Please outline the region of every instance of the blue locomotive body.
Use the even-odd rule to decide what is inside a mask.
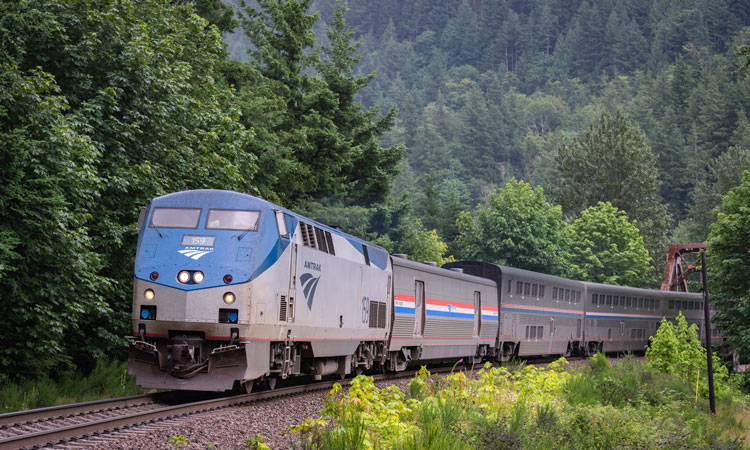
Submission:
[[[390,264],[385,250],[305,218],[271,203],[249,195],[217,190],[197,190],[172,194],[154,199],[142,215],[135,269],[133,308],[134,343],[130,347],[129,366],[139,384],[146,387],[203,390],[224,390],[243,386],[247,390],[258,380],[274,381],[302,371],[320,376],[336,373],[346,374],[361,366],[370,368],[384,349],[386,332],[385,323],[371,328],[369,315],[372,304],[384,320]],[[339,358],[343,353],[351,358]]]

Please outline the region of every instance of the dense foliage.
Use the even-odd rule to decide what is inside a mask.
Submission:
[[[663,373],[677,376],[689,384],[698,384],[695,390],[705,397],[708,397],[707,363],[707,353],[700,343],[699,332],[696,324],[689,325],[681,312],[676,318],[675,323],[662,319],[656,334],[650,341],[645,354],[651,366]],[[715,352],[712,357],[715,362],[713,367],[715,392],[718,398],[730,396],[735,388],[734,379],[730,380],[728,370],[720,361]]]
[[[402,145],[381,148],[377,138],[391,126],[395,116],[395,110],[380,118],[378,107],[364,111],[354,96],[371,81],[372,75],[360,77],[352,73],[359,58],[354,54],[359,44],[352,42],[353,34],[346,29],[342,4],[336,9],[332,24],[325,31],[331,44],[329,48],[318,49],[313,28],[318,16],[309,12],[309,0],[295,1],[259,0],[257,8],[246,6],[239,10],[244,32],[253,46],[248,51],[250,63],[237,65],[231,75],[242,99],[243,121],[255,130],[259,138],[252,143],[251,150],[258,158],[259,172],[257,178],[258,188],[264,197],[290,205],[303,205],[306,200],[332,196],[352,204],[385,199],[402,153]]]
[[[660,256],[664,247],[664,237],[670,221],[665,206],[660,204],[658,193],[659,184],[655,157],[648,145],[642,132],[633,126],[618,108],[614,115],[604,113],[599,120],[578,137],[560,147],[556,162],[559,180],[553,192],[556,200],[564,209],[577,212],[601,202],[610,202],[615,208],[625,211],[630,218],[636,221],[651,253]]]
[[[748,275],[750,268],[750,171],[745,171],[740,185],[730,191],[725,197],[718,214],[718,220],[711,227],[708,243],[708,259],[707,266],[710,271],[710,292],[719,309],[716,318],[732,346],[742,354],[750,354],[750,281]]]
[[[79,373],[68,373],[62,374],[54,373],[32,380],[25,380],[18,382],[4,382],[0,388],[0,413],[7,413],[22,410],[41,408],[66,404],[143,394],[145,390],[135,384],[135,375],[128,375],[127,362],[99,360],[91,372],[85,376]]]
[[[360,376],[354,379],[346,393],[337,384],[327,396],[325,407],[318,417],[291,428],[298,438],[298,447],[309,449],[533,449],[541,448],[576,449],[602,448],[677,449],[743,448],[739,439],[749,418],[742,406],[742,396],[721,396],[717,417],[711,418],[703,399],[696,403],[690,385],[672,376],[662,374],[647,364],[629,359],[612,367],[603,355],[599,354],[590,360],[589,367],[576,371],[563,371],[564,359],[551,363],[545,370],[530,366],[510,368],[484,366],[476,374],[462,371],[444,377],[432,376],[424,367],[403,392],[396,386],[378,389],[369,377]]]
[[[384,144],[406,143],[406,156],[395,182],[395,196],[408,191],[414,212],[428,228],[435,228],[456,257],[463,257],[455,241],[455,216],[432,207],[434,200],[459,199],[466,210],[486,202],[488,193],[514,177],[544,188],[550,195],[569,182],[588,182],[591,197],[586,203],[570,204],[564,195],[554,197],[569,215],[602,201],[608,201],[637,221],[654,264],[660,269],[673,222],[680,242],[700,242],[705,239],[717,199],[707,208],[702,194],[718,183],[708,164],[732,147],[749,148],[750,72],[736,72],[747,60],[735,52],[750,43],[750,9],[743,1],[576,1],[547,0],[515,1],[461,0],[412,2],[349,0],[347,21],[362,38],[360,74],[378,73],[358,95],[365,106],[397,107],[399,112],[394,128],[382,137]],[[637,156],[632,165],[626,159],[579,166],[584,172],[559,173],[558,149],[584,142],[587,129],[600,141],[618,144],[617,154]],[[330,1],[316,1],[324,22],[332,17]],[[624,141],[606,141],[600,130],[624,133]],[[616,190],[596,190],[607,185],[621,186]],[[609,117],[612,126],[601,125]],[[736,162],[749,168],[744,160]]]
[[[191,186],[247,189],[255,167],[252,156],[242,151],[252,134],[239,123],[230,88],[214,81],[214,66],[224,57],[221,35],[187,7],[169,7],[159,0],[114,2],[51,0],[2,2],[2,115],[3,196],[0,229],[3,240],[2,312],[5,331],[0,338],[0,365],[3,374],[17,377],[48,373],[69,367],[71,360],[85,367],[119,346],[127,327],[137,211],[153,196]]]

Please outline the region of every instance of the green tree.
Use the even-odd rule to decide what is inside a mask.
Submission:
[[[750,45],[743,45],[738,48],[737,52],[737,56],[745,58],[744,65],[737,72],[744,72],[750,70]]]
[[[21,71],[17,65],[9,61],[7,53],[0,56],[0,159],[0,288],[2,295],[0,305],[3,331],[0,335],[0,382],[53,373],[70,368],[73,362],[65,339],[78,331],[83,316],[104,317],[111,312],[105,300],[109,285],[98,273],[101,268],[101,258],[95,253],[85,225],[91,220],[86,208],[98,198],[99,179],[94,169],[94,163],[99,154],[92,142],[81,132],[81,125],[75,116],[66,113],[69,107],[51,76],[39,70]],[[21,4],[11,11],[1,7],[0,35],[14,25],[48,31],[55,24],[48,13],[23,9]]]
[[[564,271],[565,261],[565,249],[568,237],[568,227],[562,220],[561,207],[546,202],[541,186],[534,189],[527,183],[511,179],[502,190],[490,194],[486,206],[480,206],[472,213],[464,212],[459,216],[458,223],[459,234],[457,238],[458,247],[462,249],[461,258],[480,260],[524,269],[553,274],[560,274]]]
[[[437,175],[433,172],[429,172],[422,176],[422,194],[417,203],[417,213],[421,218],[422,222],[429,228],[437,229],[441,221],[441,213],[440,188]]]
[[[253,46],[248,51],[250,62],[241,69],[246,73],[236,78],[242,99],[243,119],[247,125],[252,125],[259,135],[249,148],[258,158],[259,171],[257,180],[260,193],[266,198],[291,205],[310,192],[328,190],[332,182],[332,160],[318,153],[308,135],[310,131],[320,133],[329,123],[311,107],[317,95],[331,101],[329,93],[323,91],[323,80],[307,73],[319,60],[319,53],[312,50],[315,43],[313,28],[318,16],[307,14],[309,2],[261,0],[257,9],[242,2],[239,18],[245,34]],[[322,166],[329,165],[320,173],[315,173],[312,164],[317,157]],[[307,118],[319,121],[316,132],[307,125]]]
[[[697,241],[704,241],[708,235],[710,225],[715,222],[717,211],[716,207],[721,204],[722,198],[733,188],[739,185],[742,180],[743,172],[750,169],[750,149],[735,146],[708,162],[708,171],[706,179],[697,181],[692,195],[693,205],[691,217],[687,222],[690,230]]]
[[[406,253],[411,260],[422,262],[435,262],[440,266],[454,260],[453,256],[446,254],[448,247],[446,243],[441,239],[436,230],[425,230],[418,218],[413,223],[405,229],[400,241],[392,246],[392,252],[401,253]],[[379,242],[376,238],[375,242]]]
[[[59,240],[54,249],[64,255],[68,247],[92,245],[93,255],[81,250],[80,259],[100,267],[96,274],[76,281],[107,300],[112,311],[85,309],[70,317],[62,344],[82,368],[91,367],[96,359],[118,353],[128,332],[132,294],[132,270],[136,239],[135,225],[139,209],[152,197],[180,189],[208,187],[250,191],[255,170],[254,157],[243,150],[253,135],[240,124],[232,89],[216,81],[216,65],[227,56],[219,32],[187,6],[173,6],[166,0],[79,1],[75,0],[26,0],[0,3],[5,62],[23,75],[37,70],[41,79],[52,80],[38,95],[43,99],[59,94],[58,110],[65,110],[64,116],[77,124],[76,133],[86,136],[96,155],[81,164],[80,177],[91,167],[97,180],[92,193],[85,183],[60,184],[66,191],[62,199],[75,199],[75,215],[70,219],[62,212],[59,227],[82,233],[91,243],[73,237],[69,245]],[[52,302],[73,302],[77,295],[43,295],[39,290],[34,298]],[[77,163],[77,157],[60,146],[60,167]],[[75,281],[50,277],[49,287],[64,290]],[[10,112],[1,119],[7,130],[22,130],[25,125],[14,123]],[[34,155],[55,141],[50,136],[37,144]],[[21,271],[15,271],[6,278],[23,286]],[[15,345],[38,345],[31,336]],[[36,258],[32,252],[25,254],[25,259]],[[38,270],[36,274],[49,274],[51,270]],[[75,219],[76,227],[65,224]],[[103,288],[100,279],[107,281]]]
[[[624,212],[618,210],[609,203],[600,203],[595,206],[590,207],[583,211],[580,217],[575,220],[571,227],[569,266],[569,276],[575,279],[610,284],[640,287],[648,287],[649,274],[652,270],[649,257],[635,223],[629,222]]]
[[[223,33],[230,33],[238,24],[234,17],[234,11],[232,7],[221,0],[171,0],[171,3],[178,5],[192,5],[198,15],[207,20],[209,24],[214,25]]]
[[[382,246],[392,253],[405,253],[413,260],[422,262],[429,261],[437,262],[440,266],[453,258],[446,255],[448,246],[440,237],[435,229],[426,228],[419,218],[412,216],[408,195],[403,195],[399,198],[391,198],[370,208],[359,206],[346,206],[340,202],[327,204],[316,202],[309,204],[306,213],[310,217],[327,224],[340,227],[344,231]]]
[[[575,214],[600,202],[610,202],[615,208],[626,212],[627,216],[638,223],[647,249],[652,257],[663,252],[666,242],[666,232],[672,220],[658,194],[660,184],[656,167],[656,159],[642,131],[625,117],[622,111],[618,110],[613,114],[605,113],[581,135],[560,146],[557,160],[558,180],[551,194],[565,210]]]
[[[707,243],[707,267],[709,271],[712,299],[718,307],[718,311],[714,319],[725,333],[731,346],[743,354],[750,354],[750,290],[750,279],[747,274],[750,269],[750,208],[750,171],[745,171],[740,185],[731,190],[724,196],[717,220],[711,227]]]
[[[331,27],[326,31],[332,47],[325,50],[322,62],[313,29],[318,14],[309,14],[310,0],[259,0],[258,9],[244,5],[240,19],[245,33],[254,47],[248,51],[251,59],[241,86],[245,121],[258,132],[260,138],[252,143],[251,150],[258,158],[259,171],[258,180],[263,196],[291,206],[332,195],[364,202],[382,199],[387,193],[402,153],[402,146],[381,149],[377,138],[391,127],[395,112],[378,119],[378,108],[362,112],[354,97],[373,77],[355,77],[352,71],[358,60],[354,54],[359,44],[351,42],[352,32],[346,31],[342,4],[337,7]]]
[[[448,22],[443,30],[442,37],[442,47],[446,50],[456,66],[467,64],[477,64],[479,59],[479,49],[480,51],[477,19],[471,6],[468,1],[464,0],[455,12],[453,16]]]

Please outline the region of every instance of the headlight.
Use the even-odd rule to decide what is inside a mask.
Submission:
[[[232,304],[236,299],[235,295],[233,293],[229,292],[228,292],[224,294],[223,299],[226,304]]]
[[[193,282],[197,284],[201,283],[204,279],[204,275],[202,272],[198,271],[197,271],[193,273]]]
[[[151,300],[154,298],[155,294],[153,290],[152,289],[148,289],[144,292],[144,296],[146,300]]]
[[[179,282],[185,284],[189,282],[190,278],[190,273],[187,271],[185,271],[184,270],[179,272],[177,277]]]

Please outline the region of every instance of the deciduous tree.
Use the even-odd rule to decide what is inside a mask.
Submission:
[[[123,350],[123,337],[128,333],[132,293],[132,272],[138,211],[152,197],[172,191],[204,187],[250,190],[255,170],[254,157],[243,149],[253,135],[240,123],[232,89],[216,80],[216,65],[227,56],[219,32],[189,6],[174,6],[167,0],[26,0],[0,3],[0,28],[4,105],[0,113],[0,127],[7,135],[2,149],[9,154],[2,173],[10,178],[1,191],[22,204],[3,203],[4,225],[22,241],[15,251],[12,237],[1,247],[23,256],[15,270],[4,272],[3,280],[21,297],[33,295],[22,316],[9,314],[6,329],[21,330],[37,318],[40,326],[48,325],[48,334],[2,335],[14,340],[4,350],[28,355],[28,361],[18,357],[18,368],[17,375],[31,375],[60,361],[60,355],[70,355],[81,368],[92,367],[95,360]]]
[[[600,203],[584,210],[571,226],[569,269],[568,273],[571,278],[602,283],[638,287],[648,287],[649,275],[653,269],[650,264],[650,258],[635,223],[629,222],[624,212],[618,210],[609,203]]]
[[[90,222],[89,205],[98,199],[100,182],[93,165],[100,155],[95,146],[81,131],[81,124],[75,116],[66,113],[69,107],[51,76],[39,70],[23,71],[4,54],[0,61],[0,173],[0,308],[3,330],[0,334],[0,381],[40,376],[72,367],[73,359],[65,339],[79,331],[83,316],[103,318],[111,311],[104,298],[110,284],[99,273],[102,262],[85,227]],[[9,21],[47,31],[55,24],[48,14],[38,11],[1,9],[5,13],[0,20],[0,32],[8,31]]]
[[[534,189],[527,183],[511,179],[501,191],[490,193],[486,206],[480,206],[473,213],[463,212],[458,219],[459,234],[457,238],[458,247],[462,249],[462,257],[484,261],[551,274],[561,274],[564,269],[565,252],[568,236],[568,227],[562,220],[561,208],[546,201],[541,186]]]

